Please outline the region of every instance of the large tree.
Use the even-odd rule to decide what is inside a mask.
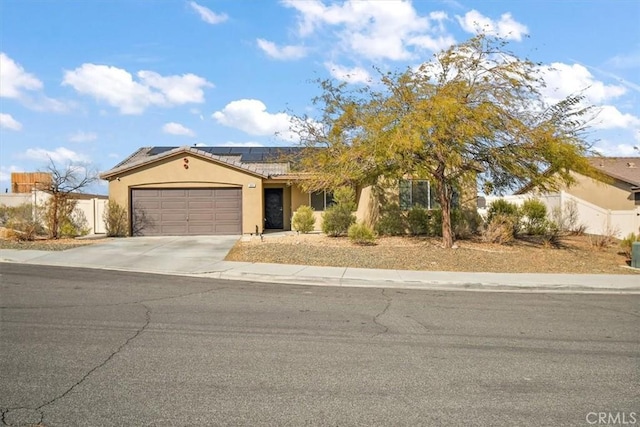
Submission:
[[[556,189],[561,185],[573,183],[571,170],[592,176],[596,173],[585,158],[590,148],[584,138],[591,107],[584,106],[582,94],[576,94],[550,106],[540,92],[544,85],[540,65],[519,57],[507,50],[506,43],[501,39],[480,35],[439,53],[429,62],[400,72],[379,73],[380,81],[357,88],[330,80],[320,81],[321,95],[314,100],[321,113],[319,118],[297,117],[294,124],[303,146],[311,148],[298,166],[312,177],[308,184],[309,189],[334,188],[346,184],[374,184],[382,178],[397,179],[405,177],[430,180],[435,187],[443,218],[442,225],[443,247],[452,247],[454,238],[451,223],[452,198],[456,187],[473,184],[477,177],[486,190],[498,192],[516,188],[526,183],[545,191]]]

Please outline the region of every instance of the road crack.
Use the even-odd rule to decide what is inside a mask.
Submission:
[[[385,293],[385,289],[382,289],[382,290],[381,294],[387,299],[387,303],[383,310],[381,311],[373,317],[373,322],[378,326],[382,328],[384,330],[373,335],[373,337],[375,337],[382,334],[387,333],[389,329],[389,327],[379,322],[379,318],[385,314],[388,310],[390,307],[392,301],[391,297],[387,296]]]
[[[62,393],[37,407],[33,408],[18,407],[16,408],[7,408],[2,410],[0,419],[3,425],[10,426],[14,424],[8,422],[7,417],[11,412],[24,411],[29,411],[33,413],[37,413],[39,417],[39,422],[29,424],[44,424],[44,408],[55,403],[66,396],[88,379],[92,374],[109,363],[112,359],[122,351],[134,340],[143,333],[150,323],[151,317],[151,309],[146,305],[142,303],[136,303],[145,308],[145,319],[144,324],[140,327],[129,337],[114,351],[100,363],[92,368],[81,378]]]

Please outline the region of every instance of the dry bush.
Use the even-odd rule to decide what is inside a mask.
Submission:
[[[487,225],[483,232],[482,237],[483,241],[489,243],[507,244],[513,242],[515,238],[514,233],[514,217],[500,214],[495,214]]]
[[[28,241],[33,240],[39,235],[43,234],[44,230],[38,219],[37,212],[34,212],[33,205],[28,203],[13,207],[0,206],[0,216],[2,224],[11,231],[6,232],[7,239],[23,241]]]
[[[577,204],[575,201],[571,200],[564,204],[564,208],[558,207],[553,208],[551,212],[551,219],[553,223],[555,223],[561,232],[573,235],[584,235],[587,229],[587,225],[579,221],[579,214]]]
[[[127,224],[128,226],[127,210],[119,204],[113,200],[109,200],[103,215],[103,217],[105,224],[107,236],[114,237],[123,237],[127,235]]]
[[[602,233],[598,235],[589,235],[589,242],[592,249],[598,250],[602,250],[610,247],[614,245],[617,240],[615,236],[618,234],[618,231],[614,228],[608,225],[606,225],[603,229]]]

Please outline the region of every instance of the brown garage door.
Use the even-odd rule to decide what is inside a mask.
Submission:
[[[132,235],[233,235],[242,233],[242,194],[240,188],[199,188],[195,189],[132,189],[131,197],[133,210]]]

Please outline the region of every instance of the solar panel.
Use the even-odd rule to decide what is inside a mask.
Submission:
[[[152,156],[160,154],[173,149],[177,147],[160,147],[156,146],[158,147],[152,147],[150,151],[148,153],[149,156]]]

